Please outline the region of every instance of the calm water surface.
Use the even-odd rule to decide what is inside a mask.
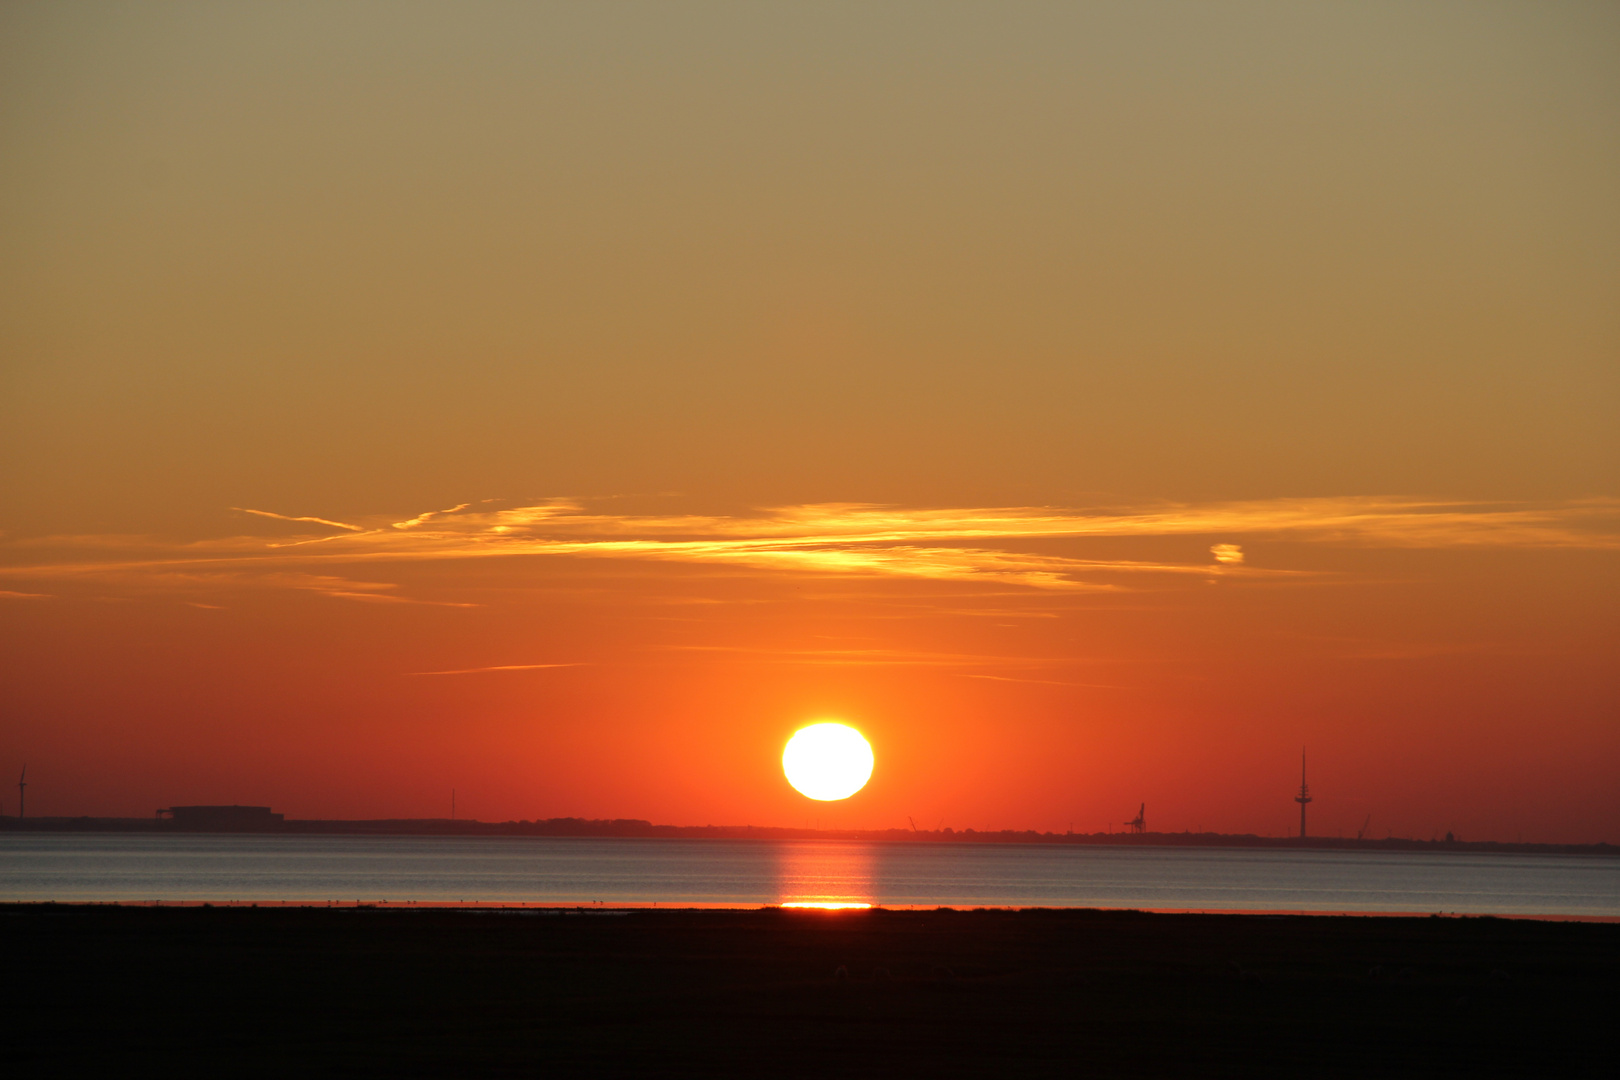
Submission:
[[[973,844],[524,838],[329,837],[14,833],[0,835],[0,900],[119,901],[363,901],[693,904],[859,903],[892,906],[1023,906],[1620,916],[1620,859],[1599,857]]]

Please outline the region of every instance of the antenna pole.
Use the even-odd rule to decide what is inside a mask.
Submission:
[[[455,820],[455,789],[452,789],[451,812],[450,817],[452,821]]]
[[[26,770],[26,764],[24,764],[18,785],[19,789],[19,812],[18,816],[19,820],[25,817]]]
[[[1306,757],[1305,750],[1302,746],[1302,780],[1299,794],[1294,800],[1300,804],[1300,839],[1305,839],[1307,835],[1306,816],[1306,805],[1312,801],[1306,780]]]

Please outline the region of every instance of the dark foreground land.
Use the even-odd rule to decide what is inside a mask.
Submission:
[[[1620,1004],[1620,925],[1471,919],[1163,915],[1104,911],[586,912],[225,908],[167,909],[33,905],[0,907],[0,1074],[21,1077],[69,1075],[680,1076],[1614,1076],[1616,1006]]]

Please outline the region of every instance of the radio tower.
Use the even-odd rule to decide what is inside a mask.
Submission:
[[[1302,780],[1299,795],[1295,797],[1295,801],[1299,803],[1301,808],[1300,831],[1299,835],[1302,840],[1307,837],[1306,818],[1306,805],[1312,801],[1306,781],[1306,760],[1304,747],[1302,750]]]
[[[26,764],[24,764],[18,784],[19,792],[19,811],[18,816],[19,820],[25,817],[25,797],[27,784],[26,781]]]

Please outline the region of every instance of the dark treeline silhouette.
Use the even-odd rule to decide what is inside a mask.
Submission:
[[[1017,843],[1024,844],[1292,848],[1387,851],[1449,851],[1620,855],[1620,846],[1605,842],[1592,844],[1516,843],[1447,839],[1294,837],[1189,832],[1067,833],[1008,830],[991,831],[940,829],[835,830],[754,826],[691,826],[657,825],[641,819],[600,819],[564,818],[494,822],[449,818],[349,820],[297,819],[253,823],[223,818],[211,824],[141,818],[52,817],[21,819],[0,817],[0,830],[55,831],[232,832],[316,835],[510,836],[760,840],[800,839],[922,843]]]

